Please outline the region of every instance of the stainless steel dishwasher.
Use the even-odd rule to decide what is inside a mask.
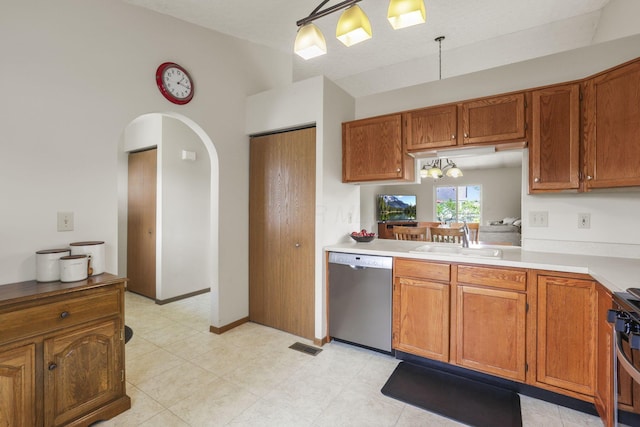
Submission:
[[[376,256],[334,252],[329,252],[329,336],[340,341],[344,341],[384,352],[391,353],[392,321],[392,257]]]

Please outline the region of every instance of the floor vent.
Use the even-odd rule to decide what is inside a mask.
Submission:
[[[292,345],[288,348],[293,349],[310,355],[315,356],[320,353],[322,349],[311,346],[298,342],[297,342]]]

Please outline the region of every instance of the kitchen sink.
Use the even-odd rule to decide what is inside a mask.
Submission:
[[[502,258],[502,250],[491,248],[466,248],[458,246],[425,245],[424,245],[410,251],[414,253],[430,253],[435,254],[463,256],[468,257],[491,258]]]

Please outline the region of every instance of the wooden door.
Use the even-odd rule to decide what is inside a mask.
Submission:
[[[46,398],[44,404],[46,426],[60,426],[121,396],[124,385],[124,374],[120,350],[120,328],[117,319],[44,340],[44,360],[45,368],[44,390]]]
[[[457,146],[457,105],[445,105],[447,106],[431,107],[413,111],[403,114],[403,119],[406,131],[407,148],[408,152],[426,150],[432,150],[437,148]]]
[[[457,287],[457,346],[456,363],[461,366],[497,375],[501,377],[524,382],[526,371],[525,337],[526,333],[526,293],[462,285]]]
[[[251,138],[250,169],[249,233],[249,312],[251,320],[307,338],[314,339],[315,292],[314,254],[315,250],[315,128],[299,130]]]
[[[4,351],[0,349],[0,425],[16,427],[30,427],[36,424],[35,375],[35,344],[29,344],[24,346]]]
[[[445,362],[449,362],[449,342],[450,284],[399,277],[394,280],[393,301],[394,305],[393,314],[393,345],[394,349]]]
[[[559,190],[578,189],[580,183],[579,176],[580,124],[579,117],[580,113],[579,84],[571,84],[551,87],[533,92],[532,97],[533,112],[532,135],[532,140],[529,146],[530,152],[530,180],[529,185],[530,193]]]
[[[523,92],[518,94],[506,95],[466,102],[462,104],[462,127],[463,145],[503,142],[525,139],[525,96]]]
[[[595,290],[595,282],[587,280],[541,275],[538,279],[537,357],[537,380],[542,383],[593,396],[595,382],[597,323],[597,298]]]
[[[127,264],[128,290],[155,299],[156,295],[156,204],[157,148],[129,154],[128,181],[128,217]]]
[[[640,129],[640,60],[617,68],[586,81],[584,93],[584,132],[586,189],[597,188],[635,186],[640,185],[640,147],[638,140]]]

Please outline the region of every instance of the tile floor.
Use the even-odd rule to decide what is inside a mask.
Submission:
[[[288,348],[295,341],[313,344],[290,334],[252,323],[244,324],[222,335],[209,334],[209,293],[160,306],[143,297],[126,292],[126,323],[134,330],[134,336],[126,346],[127,392],[132,400],[132,409],[110,420],[98,423],[99,427],[114,426],[195,426],[278,426],[368,426],[457,426],[461,424],[384,396],[379,391],[399,361],[391,357],[340,343],[326,344],[319,355],[311,356]],[[525,427],[568,427],[603,426],[598,418],[521,395],[523,423]]]

